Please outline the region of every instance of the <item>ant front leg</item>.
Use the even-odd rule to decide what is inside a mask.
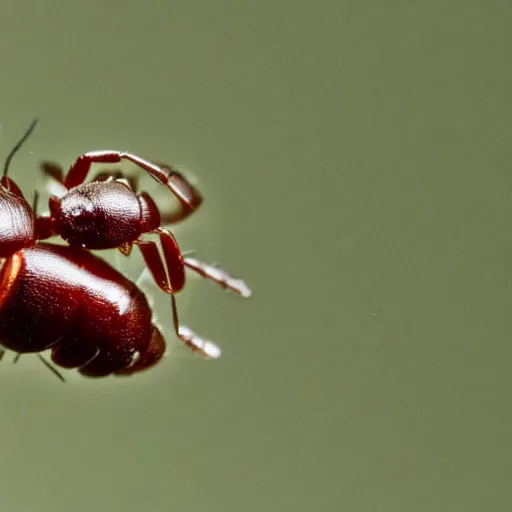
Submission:
[[[222,351],[213,342],[204,339],[187,327],[179,324],[179,320],[175,296],[185,285],[185,262],[175,238],[170,232],[162,228],[156,230],[160,237],[160,241],[164,256],[165,264],[162,259],[155,241],[136,241],[140,249],[146,264],[156,283],[166,294],[170,295],[174,329],[178,338],[193,351],[198,352],[208,358],[218,358]]]
[[[202,202],[202,198],[198,192],[179,172],[168,166],[161,167],[138,156],[127,152],[105,150],[99,151],[89,152],[79,156],[75,162],[71,167],[64,181],[64,185],[69,189],[84,182],[92,164],[99,163],[119,163],[123,160],[130,161],[145,171],[157,181],[163,185],[177,197],[183,208],[189,211],[193,211],[197,209]]]
[[[203,201],[202,196],[196,187],[195,187],[179,172],[168,164],[157,162],[159,167],[170,175],[174,174],[174,185],[180,188],[182,195],[189,198],[187,205],[182,201],[180,201],[181,208],[179,210],[161,214],[161,224],[164,225],[174,224],[182,221],[188,217],[197,210]]]

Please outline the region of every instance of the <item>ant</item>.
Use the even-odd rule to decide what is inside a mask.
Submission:
[[[64,246],[39,241],[62,231],[53,231],[64,215],[36,216],[37,193],[33,207],[29,205],[18,186],[8,175],[9,165],[13,157],[35,128],[36,119],[7,157],[0,183],[0,273],[0,338],[4,347],[22,354],[52,349],[52,362],[64,368],[76,368],[85,376],[128,375],[152,367],[164,355],[166,343],[152,319],[152,311],[144,294],[135,284],[88,250],[95,248],[108,248],[116,238],[111,230],[120,230],[127,225],[124,215],[133,223],[137,220],[133,215],[135,201],[139,207],[138,234],[136,238],[126,236],[117,247],[126,254],[133,243],[139,245],[145,261],[160,288],[170,295],[174,329],[179,339],[192,349],[209,358],[219,357],[221,351],[215,344],[200,337],[187,327],[179,324],[175,294],[183,288],[185,281],[185,266],[212,281],[245,297],[252,293],[243,281],[231,277],[222,270],[190,258],[184,258],[173,235],[155,222],[160,219],[158,210],[148,194],[137,195],[119,176],[83,183],[92,162],[129,158],[151,173],[155,168],[162,172],[154,175],[168,186],[186,209],[174,220],[182,220],[201,203],[201,195],[176,171],[166,171],[134,155],[116,152],[95,152],[81,155],[62,183],[70,189],[63,198],[50,198],[50,206],[74,201],[79,214],[68,224],[77,232],[91,232],[81,215],[96,226],[96,239],[104,242],[98,246],[76,243]],[[160,259],[156,242],[139,240],[140,234],[154,231],[160,236],[165,262]],[[88,207],[95,212],[91,217]]]
[[[130,255],[134,243],[139,247],[147,267],[160,289],[171,296],[182,290],[185,284],[185,267],[212,281],[245,297],[249,297],[251,292],[242,280],[236,279],[214,266],[206,264],[194,258],[184,257],[173,234],[161,225],[180,222],[197,210],[203,200],[201,195],[178,171],[167,165],[157,165],[131,153],[111,150],[84,153],[78,157],[65,176],[61,167],[54,163],[44,162],[42,166],[44,171],[58,181],[63,188],[64,194],[51,196],[49,202],[50,214],[36,218],[36,231],[39,241],[57,234],[70,245],[87,249],[117,249],[125,256]],[[162,218],[156,204],[148,193],[137,194],[136,180],[126,180],[120,172],[103,172],[90,182],[84,181],[92,165],[98,163],[119,163],[123,160],[131,161],[168,189],[179,201],[182,209],[176,214],[169,214]],[[147,234],[158,234],[164,258],[160,257],[157,242],[142,238]]]

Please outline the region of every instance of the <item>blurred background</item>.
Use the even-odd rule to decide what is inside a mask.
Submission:
[[[176,165],[195,179],[206,200],[203,209],[175,230],[181,246],[207,262],[217,262],[254,288],[248,302],[195,278],[178,300],[182,321],[222,346],[223,357],[213,363],[194,356],[172,338],[167,298],[153,289],[151,296],[170,345],[169,355],[155,370],[127,379],[85,380],[70,371],[63,386],[33,355],[11,365],[12,353],[0,366],[0,509],[11,512],[93,510],[209,512],[310,511],[508,511],[512,509],[511,306],[512,71],[510,66],[512,7],[509,1],[420,2],[162,1],[25,2],[2,0],[0,7],[0,146],[3,159],[36,115],[41,124],[13,162],[11,175],[28,195],[45,184],[37,165],[46,158],[68,167],[79,154],[94,149],[122,149]],[[144,268],[136,251],[129,259],[105,254],[134,281]],[[162,194],[157,184],[148,183],[147,191]]]

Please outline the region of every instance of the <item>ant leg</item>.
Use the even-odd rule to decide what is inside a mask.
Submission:
[[[175,224],[182,221],[190,216],[196,210],[186,209],[181,204],[179,209],[167,212],[163,214],[161,212],[161,225],[168,225]]]
[[[146,265],[135,283],[137,287],[143,286],[142,285],[142,284],[146,279],[149,272],[149,268]],[[126,251],[124,247],[119,248],[121,251],[123,255],[128,256],[130,255],[132,247],[132,243]],[[194,253],[196,251],[192,250],[187,250],[189,251],[182,251],[182,255],[185,257],[186,256]],[[122,248],[123,250],[120,249]]]
[[[65,180],[63,168],[58,164],[54,162],[48,161],[43,161],[40,165],[41,169],[46,176],[49,177],[63,186],[67,191],[67,187],[65,187]],[[110,178],[114,179],[123,178],[123,174],[121,170],[115,170],[111,171],[101,171],[94,177],[93,181],[105,181]]]
[[[40,361],[62,382],[65,383],[66,381],[62,374],[52,365],[42,356],[38,353],[37,355]]]
[[[64,173],[62,168],[58,163],[47,161],[43,161],[40,166],[44,174],[60,184],[65,190],[69,190],[65,185]],[[136,191],[138,187],[138,179],[135,177],[125,177],[121,170],[115,170],[111,171],[101,171],[94,177],[93,181],[105,181],[110,178],[117,179],[124,179],[128,181],[132,190]]]
[[[194,203],[197,205],[193,208],[185,208],[182,202],[180,203],[181,207],[178,211],[172,211],[161,215],[161,225],[165,225],[174,224],[182,221],[187,218],[198,209],[203,200],[202,196],[196,187],[195,187],[180,173],[171,166],[167,164],[159,162],[155,163],[170,174],[175,173],[176,184],[180,180],[179,186],[184,190],[189,197],[194,197]]]
[[[163,229],[158,229],[165,259],[165,267],[159,252],[156,241],[137,241],[142,254],[147,266],[155,281],[162,291],[170,295],[174,329],[177,336],[180,340],[192,350],[200,353],[207,358],[216,358],[220,356],[221,352],[219,348],[213,342],[204,339],[187,327],[179,324],[175,293],[182,289],[184,285],[185,276],[183,260],[175,239],[171,233]]]
[[[89,152],[79,156],[75,162],[71,167],[64,181],[65,185],[68,189],[78,185],[84,181],[93,163],[118,163],[124,160],[130,161],[145,171],[156,180],[168,188],[178,199],[185,209],[193,211],[197,209],[202,202],[202,198],[192,185],[177,171],[169,167],[161,167],[131,153],[111,150]]]
[[[142,241],[140,240],[135,242],[138,246],[140,250],[146,265],[158,287],[167,294],[172,294],[173,292],[157,246],[155,241]]]
[[[156,283],[165,293],[170,294],[176,293],[183,289],[185,282],[185,274],[183,257],[175,238],[170,232],[162,228],[159,228],[155,231],[159,234],[162,249],[164,254],[165,266],[155,241],[147,241],[139,240],[134,242],[139,246],[147,267],[151,272]]]
[[[171,293],[171,304],[173,315],[173,322],[175,333],[182,342],[193,351],[199,352],[204,356],[208,358],[218,358],[221,354],[221,349],[211,341],[203,339],[189,328],[183,325],[179,325],[179,321],[176,302],[175,295]]]
[[[62,374],[45,359],[41,354],[37,353],[37,355],[40,361],[60,380],[65,383],[66,381]],[[13,364],[16,364],[19,360],[22,354],[21,353],[17,353],[14,358],[13,360]],[[3,353],[0,358],[3,357]]]
[[[2,348],[0,348],[0,361],[2,360],[6,353],[6,350]]]
[[[200,276],[216,283],[225,289],[228,289],[246,298],[250,297],[252,293],[250,289],[245,282],[241,279],[233,277],[221,269],[215,266],[207,264],[193,258],[185,258],[184,261],[185,266],[200,275]]]

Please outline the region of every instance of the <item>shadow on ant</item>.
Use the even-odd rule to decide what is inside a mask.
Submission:
[[[157,165],[130,153],[115,151],[94,151],[79,156],[66,175],[57,164],[45,162],[42,166],[44,172],[60,183],[62,193],[50,197],[48,215],[37,215],[37,192],[32,206],[27,202],[18,186],[7,174],[13,157],[30,135],[37,124],[35,120],[7,157],[0,183],[0,323],[0,339],[3,347],[17,352],[16,361],[22,353],[35,353],[63,381],[62,375],[41,356],[40,352],[50,349],[52,362],[62,368],[76,369],[84,376],[130,375],[154,366],[164,355],[166,344],[161,333],[153,322],[153,314],[145,295],[137,286],[90,250],[117,248],[125,256],[129,255],[134,245],[138,246],[148,269],[159,288],[170,296],[174,330],[178,338],[191,349],[208,358],[220,357],[220,348],[179,323],[175,294],[184,288],[186,268],[211,281],[244,297],[252,295],[244,281],[232,277],[220,269],[183,255],[173,234],[161,225],[183,221],[203,203],[200,193],[176,170],[169,166]],[[135,180],[125,179],[120,172],[102,172],[91,181],[85,181],[93,163],[120,163],[123,159],[133,162],[176,196],[182,208],[176,213],[162,217],[150,194],[137,192]],[[60,237],[69,245],[58,245],[41,241],[56,235]],[[163,254],[162,258],[156,241],[144,237],[157,234]],[[4,351],[0,348],[0,360]]]

